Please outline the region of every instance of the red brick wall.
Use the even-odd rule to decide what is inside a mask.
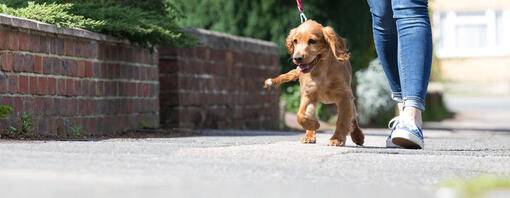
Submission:
[[[144,121],[149,127],[159,127],[159,89],[157,59],[157,53],[131,46],[127,42],[83,30],[62,28],[34,21],[5,16],[0,16],[0,62],[1,66],[0,77],[0,104],[13,106],[14,111],[7,120],[0,121],[0,132],[5,132],[6,127],[10,125],[18,127],[19,118],[23,115],[33,115],[35,125],[34,129],[41,134],[56,135],[57,128],[61,128],[64,133],[72,133],[71,127],[76,126],[80,127],[85,134],[101,134],[112,133],[137,128],[140,121]]]
[[[159,47],[160,88],[161,116],[161,124],[165,127],[190,128],[213,128],[226,129],[230,128],[243,129],[277,129],[279,125],[279,89],[269,91],[263,88],[263,83],[266,78],[275,76],[279,74],[278,47],[273,43],[198,29],[187,29],[187,31],[198,38],[202,45],[191,49],[178,49],[170,47]]]

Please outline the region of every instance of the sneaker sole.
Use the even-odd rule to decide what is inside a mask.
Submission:
[[[386,141],[386,148],[398,148],[400,147],[392,143],[391,139],[387,140]]]
[[[395,130],[392,135],[392,143],[402,148],[409,149],[421,149],[423,148],[423,144],[422,140],[415,135],[407,131],[403,130]]]

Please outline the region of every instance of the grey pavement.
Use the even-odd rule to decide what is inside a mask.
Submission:
[[[364,129],[366,139],[364,147],[357,147],[349,140],[346,147],[328,147],[327,142],[332,131],[320,132],[317,137],[317,144],[307,145],[298,142],[303,132],[212,130],[204,130],[201,136],[137,139],[112,139],[92,141],[0,141],[0,197],[194,197],[347,197],[435,197],[440,183],[449,179],[471,177],[483,174],[510,176],[510,132],[504,123],[510,123],[510,109],[503,100],[501,105],[495,105],[501,114],[498,118],[502,124],[494,128],[481,124],[462,128],[451,123],[471,123],[460,117],[441,123],[428,123],[425,132],[425,150],[384,149],[387,129]],[[462,105],[472,106],[469,99],[447,98],[448,105],[469,116],[479,111],[462,107]],[[491,102],[491,98],[485,98],[482,103]]]

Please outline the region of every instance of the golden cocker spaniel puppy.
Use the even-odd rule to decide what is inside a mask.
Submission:
[[[265,80],[265,87],[271,87],[278,86],[283,83],[295,80],[299,77],[301,95],[299,110],[297,114],[298,123],[306,130],[306,134],[301,138],[301,143],[316,143],[315,131],[320,127],[318,119],[315,114],[317,102],[321,102],[327,104],[336,104],[338,109],[338,118],[336,124],[336,129],[329,141],[329,146],[344,146],[346,141],[346,136],[350,134],[352,141],[358,145],[363,145],[364,141],[364,136],[358,125],[353,93],[351,87],[351,79],[352,71],[349,59],[349,54],[343,39],[337,35],[331,27],[324,27],[320,24],[312,20],[308,20],[296,28],[292,29],[286,40],[286,45],[288,52],[292,57],[293,61],[299,67],[272,79]]]

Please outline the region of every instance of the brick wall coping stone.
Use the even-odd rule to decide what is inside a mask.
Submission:
[[[228,49],[234,51],[247,51],[264,54],[278,54],[279,50],[278,45],[272,42],[256,39],[245,37],[237,36],[229,34],[223,33],[197,28],[183,27],[184,31],[196,37],[200,41],[202,45],[214,48],[224,49]]]
[[[221,33],[203,29],[197,28],[183,27],[184,31],[196,37],[201,43],[201,45],[222,49],[229,49],[235,51],[248,51],[265,54],[273,54],[278,53],[278,46],[274,43],[267,41]],[[0,14],[0,25],[4,25],[9,26],[44,32],[90,39],[100,41],[104,41],[122,43],[130,43],[126,40],[121,40],[114,37],[77,28],[72,28],[58,27],[54,25],[30,19],[21,18],[4,14]]]
[[[130,43],[126,40],[121,40],[117,38],[110,36],[98,33],[92,32],[88,30],[77,28],[72,28],[58,27],[54,25],[34,20],[30,19],[16,17],[11,15],[0,14],[0,25],[4,25],[38,31],[42,32],[58,34],[89,39],[100,41],[114,42],[119,43],[123,43],[127,44]]]

